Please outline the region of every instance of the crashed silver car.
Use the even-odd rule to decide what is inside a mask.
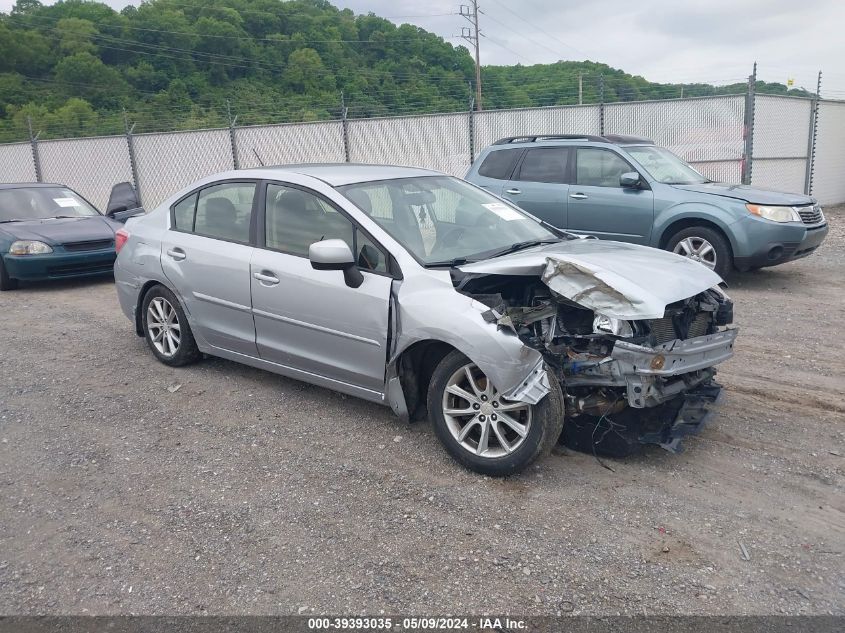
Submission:
[[[731,356],[737,330],[730,326],[733,305],[718,285],[721,279],[708,268],[678,255],[641,246],[580,238],[548,226],[516,207],[467,182],[423,169],[356,165],[311,165],[232,171],[204,179],[173,196],[144,217],[130,219],[117,235],[116,286],[123,311],[160,361],[175,367],[196,361],[204,353],[240,362],[389,406],[403,419],[429,419],[446,450],[464,466],[484,474],[505,475],[521,471],[562,437],[580,449],[616,453],[650,442],[675,451],[682,437],[698,430],[720,390],[713,367]]]

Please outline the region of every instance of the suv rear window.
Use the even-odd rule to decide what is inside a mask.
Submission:
[[[566,148],[536,148],[528,150],[520,168],[518,180],[525,181],[548,183],[567,183],[567,174],[570,151]]]
[[[502,180],[508,180],[515,164],[521,153],[520,150],[510,149],[512,150],[499,150],[490,152],[485,158],[478,170],[479,175],[485,177]]]

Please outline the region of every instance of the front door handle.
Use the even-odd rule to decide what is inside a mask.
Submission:
[[[167,255],[171,257],[174,261],[180,261],[185,260],[187,256],[185,251],[178,247],[167,250]]]
[[[265,284],[270,285],[276,285],[280,283],[280,280],[272,272],[268,271],[262,271],[253,273],[253,277],[257,280]]]
[[[512,195],[517,195],[521,194],[521,190],[516,188],[507,189],[505,193]]]
[[[582,200],[582,199],[586,199],[589,197],[585,194],[581,193],[574,193],[569,195],[570,198]]]

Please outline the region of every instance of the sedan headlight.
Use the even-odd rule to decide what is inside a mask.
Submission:
[[[53,252],[53,248],[45,243],[39,241],[27,240],[20,240],[12,243],[9,253],[13,255],[33,255],[48,254]]]
[[[786,206],[774,206],[751,204],[750,203],[745,205],[749,212],[762,218],[781,223],[790,222],[801,222],[801,218],[797,211],[792,207]]]
[[[629,322],[598,313],[596,312],[593,323],[593,332],[599,334],[610,334],[622,337],[628,337],[633,336],[633,330]]]

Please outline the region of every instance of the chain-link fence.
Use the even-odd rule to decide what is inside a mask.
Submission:
[[[656,144],[665,147],[691,164],[699,171],[713,180],[723,182],[739,182],[741,161],[743,156],[742,132],[744,113],[744,96],[721,97],[611,104],[605,106],[603,133],[635,135],[652,139]]]
[[[50,140],[37,143],[43,181],[61,183],[81,193],[92,203],[100,209],[105,209],[111,189],[115,183],[132,180],[127,141],[125,137],[102,137],[66,140]]]
[[[811,177],[812,191],[824,205],[845,201],[845,101],[819,101],[818,128],[815,155],[812,164],[812,173]]]
[[[343,141],[343,125],[341,121],[320,122],[247,127],[237,128],[233,131],[239,168],[256,167],[262,165],[279,165],[312,162],[341,162],[345,160]]]
[[[646,137],[676,153],[714,181],[741,182],[744,164],[754,185],[781,190],[811,192],[824,203],[845,202],[845,103],[756,94],[752,118],[746,111],[747,95],[649,101],[330,121],[162,133],[45,141],[0,145],[0,182],[52,181],[70,185],[103,209],[113,183],[134,181],[148,210],[196,179],[233,168],[311,162],[342,162],[381,163],[421,166],[463,176],[479,151],[501,137],[534,134],[628,134]]]
[[[757,95],[755,99],[754,134],[751,182],[755,186],[786,191],[805,191],[807,187],[806,174],[811,142],[810,136],[813,101],[808,99],[784,96]]]
[[[437,170],[463,177],[471,163],[468,114],[429,115],[414,117],[400,117],[352,120],[348,121],[349,157],[351,162],[378,164],[383,163],[422,167]]]

